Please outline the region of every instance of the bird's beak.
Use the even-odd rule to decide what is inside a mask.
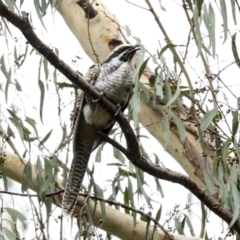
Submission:
[[[133,46],[132,47],[128,49],[127,53],[132,53],[133,56],[139,49],[140,51],[140,45],[135,45]]]

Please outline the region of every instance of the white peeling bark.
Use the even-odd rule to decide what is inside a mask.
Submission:
[[[101,0],[94,1],[92,7],[96,10],[97,15],[91,19],[87,19],[85,13],[81,7],[72,0],[63,0],[58,9],[58,10],[61,15],[72,32],[78,40],[84,50],[93,61],[96,62],[96,52],[101,63],[109,54],[114,46],[114,43],[126,43],[128,41],[122,32],[119,26],[116,18],[108,9]],[[170,131],[170,143],[165,150],[176,160],[193,180],[199,185],[205,188],[203,173],[207,171],[212,178],[211,167],[212,169],[212,161],[209,156],[203,157],[203,151],[198,138],[198,131],[194,124],[186,122],[185,125],[187,132],[186,138],[182,143],[180,140],[179,133],[176,127],[172,124]],[[165,146],[164,134],[164,130],[162,126],[162,112],[154,110],[141,103],[141,111],[139,114],[139,121],[143,126],[147,126],[146,128],[152,136],[158,140],[161,145]],[[184,104],[180,102],[174,112],[183,119],[188,119],[191,112]],[[144,73],[141,79],[142,83],[148,83],[150,71]],[[212,152],[209,146],[210,141],[208,137],[205,142],[207,152],[210,156]],[[217,185],[217,183],[213,177],[214,184]],[[146,88],[150,86],[146,84]]]
[[[96,226],[105,231],[108,232],[121,239],[130,240],[145,240],[146,228],[147,224],[142,221],[137,221],[136,227],[134,225],[133,218],[129,215],[123,213],[107,205],[106,206],[106,219],[102,225],[102,215],[100,203],[98,202],[95,208],[95,201],[88,199],[88,209],[94,222]],[[12,154],[6,150],[0,148],[0,158],[5,170],[6,176],[12,179],[21,184],[25,178],[24,172],[23,172],[25,165],[24,166],[25,160],[21,161],[16,155]],[[158,240],[163,239],[166,237],[164,232],[162,230],[151,227],[149,228],[150,239]],[[194,237],[188,237],[181,235],[174,234],[168,233],[176,240],[200,240],[200,238]],[[75,211],[75,213],[78,213],[82,206],[85,206],[85,200],[83,197],[79,197]],[[35,192],[37,188],[36,183],[36,173],[34,165],[32,165],[32,170],[33,182],[31,188]],[[58,200],[53,203],[59,207],[63,196],[59,195]],[[58,184],[61,186],[63,181],[58,180]],[[56,201],[56,196],[52,199]]]

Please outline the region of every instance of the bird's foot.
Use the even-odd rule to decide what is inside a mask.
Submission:
[[[90,102],[95,103],[96,103],[104,96],[104,92],[102,91],[100,91],[100,97],[97,99],[95,99]]]
[[[116,105],[117,109],[116,114],[115,112],[114,117],[116,117],[118,115],[122,108],[121,104],[118,104]]]

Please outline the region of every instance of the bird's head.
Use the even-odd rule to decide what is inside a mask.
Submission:
[[[108,63],[117,59],[123,62],[130,62],[132,59],[134,55],[140,48],[140,46],[138,45],[122,44],[115,48],[111,54],[109,56],[103,63],[103,64]]]

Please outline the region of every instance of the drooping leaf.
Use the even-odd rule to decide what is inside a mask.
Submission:
[[[232,40],[232,50],[234,58],[235,61],[238,67],[240,68],[240,61],[237,49],[236,42],[236,37],[237,31],[234,35],[233,33]]]
[[[6,207],[5,209],[11,217],[15,223],[17,220],[17,219],[21,221],[22,222],[26,220],[26,217],[20,212],[18,210]]]
[[[52,130],[51,129],[41,141],[40,140],[39,146],[44,144],[48,139],[51,135],[52,134]]]
[[[121,163],[125,163],[125,159],[123,155],[119,150],[114,147],[113,149],[114,157],[120,161]]]
[[[204,117],[200,127],[201,131],[206,131],[206,130],[212,122],[218,111],[218,108],[216,107],[210,111],[206,113]]]
[[[142,64],[139,70],[139,76],[138,74],[139,79],[140,79],[145,69],[150,58],[147,58]]]
[[[235,0],[231,0],[232,14],[233,20],[235,25],[237,25],[236,12],[236,1]]]
[[[178,218],[174,218],[174,221],[176,229],[177,230],[179,234],[184,234],[184,229],[182,224],[179,220]]]
[[[131,30],[130,30],[129,26],[126,25],[125,27],[125,31],[126,31],[128,38],[131,34]]]
[[[96,154],[95,161],[99,163],[101,162],[101,157],[102,147],[99,147]]]
[[[99,186],[98,184],[94,183],[94,186],[93,184],[95,194],[100,197],[103,198],[103,194],[102,190]],[[102,220],[104,222],[106,218],[106,213],[105,202],[101,201],[100,201],[101,208]]]
[[[162,211],[162,206],[160,203],[160,206],[157,212],[155,219],[157,222],[160,220]]]
[[[160,58],[164,52],[168,49],[173,48],[179,46],[172,43],[169,43],[162,48],[161,47],[161,51],[158,53],[158,57]]]
[[[183,141],[185,140],[186,135],[186,131],[185,127],[183,123],[180,119],[179,117],[178,117],[174,114],[173,114],[170,116],[174,119],[173,120],[177,127],[180,135],[180,140]]]
[[[35,120],[29,117],[26,117],[25,121],[30,125],[31,125],[34,130],[35,133],[38,138],[38,132],[36,127],[36,123]]]
[[[190,220],[188,215],[184,214],[185,220],[185,221],[187,224],[189,228],[190,232],[192,236],[195,236],[194,227],[193,229],[192,221]]]
[[[43,17],[41,13],[41,9],[40,5],[39,0],[34,0],[34,3],[35,9],[37,13],[37,15],[39,19],[42,24],[42,25],[46,31],[47,31],[47,30],[43,21]]]
[[[195,5],[193,11],[193,18],[195,26],[195,28],[197,39],[197,44],[199,52],[201,52],[202,44],[202,37],[200,29],[199,16],[199,10],[197,5]]]
[[[2,227],[4,234],[4,235],[7,237],[3,239],[7,239],[6,238],[9,240],[16,240],[16,236],[13,232],[8,229],[4,227]]]
[[[239,124],[239,115],[238,110],[237,110],[233,112],[232,127],[232,136],[234,137],[238,130]]]
[[[212,47],[212,51],[213,57],[215,57],[216,49],[215,28],[215,14],[213,9],[210,3],[209,6],[209,36],[211,43]]]
[[[40,114],[40,118],[43,124],[42,114],[43,112],[43,107],[45,92],[45,88],[43,83],[39,78],[38,83],[40,91],[40,110],[39,108]]]
[[[220,4],[221,11],[221,15],[223,20],[223,25],[224,39],[223,43],[227,40],[228,32],[228,19],[227,14],[226,1],[224,0],[219,0]]]
[[[213,183],[209,175],[205,170],[204,172],[204,179],[206,186],[208,190],[211,195],[215,194],[216,191]]]
[[[24,169],[23,174],[24,172],[25,178],[22,184],[22,192],[24,192],[31,186],[32,182],[32,170],[31,163],[32,162],[28,161],[25,166]]]

